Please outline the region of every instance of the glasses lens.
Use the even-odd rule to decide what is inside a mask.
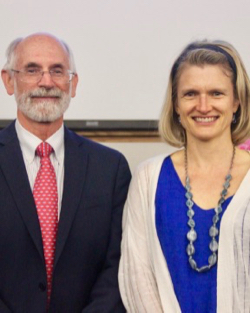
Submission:
[[[61,84],[65,84],[69,83],[72,79],[74,75],[74,74],[66,70],[59,69],[59,70],[42,71],[35,69],[28,69],[26,70],[20,71],[16,71],[20,80],[23,82],[30,83],[37,83],[41,80],[44,75],[50,75],[51,79],[56,83]]]
[[[70,82],[70,75],[69,71],[61,69],[57,69],[59,70],[52,70],[49,72],[53,81],[59,83],[65,84]]]
[[[29,83],[33,83],[37,82],[41,79],[42,73],[40,71],[36,70],[28,69],[24,69],[26,70],[20,71],[15,72],[18,74],[18,78],[23,82]]]

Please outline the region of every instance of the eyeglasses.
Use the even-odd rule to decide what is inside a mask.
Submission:
[[[11,69],[11,71],[19,75],[18,78],[19,76],[20,81],[27,83],[38,83],[42,78],[44,74],[45,73],[49,73],[53,82],[60,84],[67,84],[71,81],[75,74],[69,70],[61,69],[63,68],[48,70],[50,71],[45,71],[35,68],[28,68],[23,70],[19,70]]]

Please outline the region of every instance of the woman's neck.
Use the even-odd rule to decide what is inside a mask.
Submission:
[[[187,152],[188,162],[190,166],[194,166],[197,168],[202,168],[207,169],[212,166],[213,167],[229,161],[232,155],[233,151],[233,144],[231,139],[228,140],[220,141],[219,140],[211,142],[211,141],[207,142],[203,142],[191,141],[187,142],[187,147],[186,145]]]

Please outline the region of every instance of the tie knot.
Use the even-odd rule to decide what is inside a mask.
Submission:
[[[53,149],[50,144],[49,144],[46,142],[41,142],[43,143],[39,144],[36,150],[37,155],[41,158],[42,157],[49,157],[51,153],[53,150]]]

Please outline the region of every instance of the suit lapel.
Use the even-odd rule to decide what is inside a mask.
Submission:
[[[82,147],[83,142],[79,140],[79,139],[76,135],[65,128],[65,158],[64,162],[65,166],[64,177],[64,185],[61,212],[59,222],[57,238],[56,245],[55,266],[61,254],[66,241],[77,209],[79,205],[80,200],[83,189],[86,173],[88,160],[88,156],[87,151]]]
[[[22,154],[18,140],[15,130],[15,126],[13,122],[8,128],[1,132],[0,139],[0,167],[5,177],[14,199],[17,207],[28,230],[42,258],[43,258],[43,251],[41,233],[36,209],[27,174]]]

